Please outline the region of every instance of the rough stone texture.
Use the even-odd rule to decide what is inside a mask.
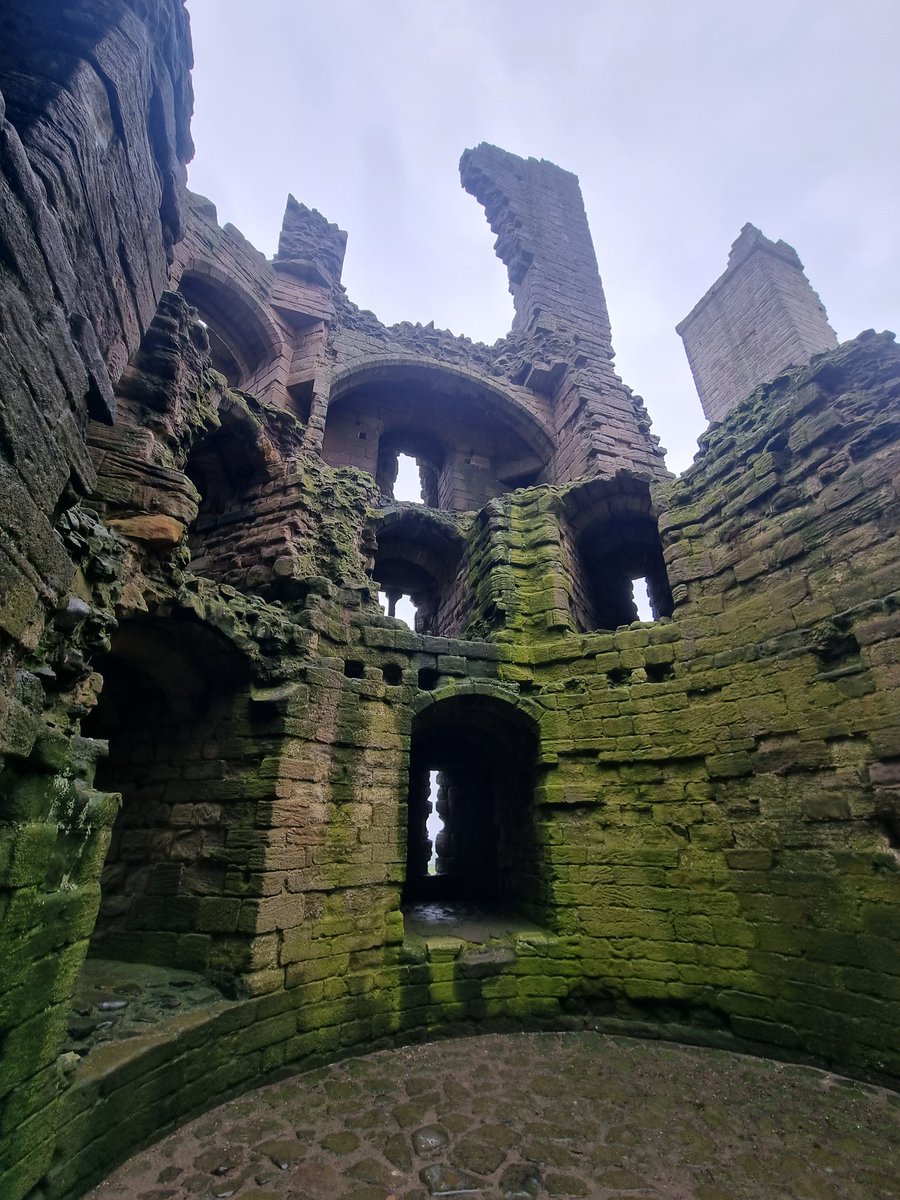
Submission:
[[[4,890],[0,987],[3,1057],[0,1073],[0,1124],[4,1141],[0,1192],[13,1197],[28,1191],[44,1172],[52,1154],[60,1079],[55,1064],[73,982],[94,920],[98,875],[114,803],[91,789],[99,747],[78,735],[78,721],[93,701],[99,680],[86,665],[90,653],[107,645],[122,547],[115,536],[76,502],[92,492],[96,478],[84,439],[89,417],[109,424],[117,415],[112,386],[154,315],[174,243],[182,236],[184,163],[190,154],[190,53],[186,16],[179,0],[63,4],[14,0],[4,5],[0,51],[0,676],[0,828]]]
[[[732,246],[726,270],[676,329],[682,338],[705,415],[710,422],[718,422],[755,389],[791,365],[806,365],[815,354],[836,348],[837,339],[828,322],[824,306],[810,285],[796,251],[783,241],[773,243],[751,224],[746,224]]]
[[[166,281],[158,269],[178,228],[159,181],[186,150],[184,118],[156,124],[153,79],[186,95],[182,9],[161,2],[73,7],[61,24],[94,21],[92,46],[118,45],[126,123],[113,139],[157,148],[127,160],[143,216],[68,201],[43,165],[51,129],[84,130],[85,181],[96,144],[87,71],[73,68],[71,89],[48,88],[47,121],[4,126],[3,338],[4,504],[2,841],[3,1197],[48,1200],[75,1195],[162,1128],[275,1070],[419,1038],[503,1028],[593,1026],[794,1056],[893,1081],[900,1073],[896,1010],[900,996],[897,447],[900,356],[891,335],[867,334],[758,389],[710,434],[692,470],[670,484],[640,404],[612,374],[599,280],[567,287],[596,268],[573,176],[483,146],[464,159],[463,172],[501,228],[525,323],[491,349],[425,326],[385,326],[350,303],[338,281],[344,235],[290,200],[279,255],[270,263],[194,196]],[[89,945],[124,969],[194,972],[226,997],[80,1055],[66,1040],[70,1005]],[[488,907],[500,929],[484,941],[467,926],[421,928],[403,909],[417,902]],[[70,320],[88,213],[104,225],[83,257],[92,266],[121,212],[125,250],[90,277],[84,320]],[[151,297],[124,307],[129,242],[138,227],[149,248]],[[393,502],[396,456],[419,458],[426,504]],[[381,612],[378,589],[419,602],[415,630]],[[647,578],[656,620],[637,622],[631,581]],[[428,875],[427,815],[433,803],[446,822]],[[571,260],[560,270],[562,221],[571,223]]]
[[[274,1200],[299,1194],[312,1200],[426,1200],[428,1196],[457,1195],[515,1200],[552,1196],[653,1197],[662,1200],[782,1200],[810,1195],[822,1200],[870,1200],[895,1196],[900,1162],[900,1102],[895,1094],[826,1073],[724,1053],[585,1033],[480,1037],[467,1042],[413,1047],[359,1058],[279,1082],[215,1109],[135,1158],[89,1195],[92,1200],[188,1200],[198,1194],[240,1200]]]

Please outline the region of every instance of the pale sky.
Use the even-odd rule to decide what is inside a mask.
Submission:
[[[387,323],[421,320],[491,343],[509,329],[513,305],[482,209],[459,187],[458,162],[462,150],[485,140],[522,155],[548,159],[579,175],[610,312],[618,373],[643,397],[675,472],[689,465],[704,423],[675,326],[725,268],[729,247],[746,221],[794,245],[842,340],[868,328],[900,330],[900,66],[900,0],[554,0],[253,0],[187,0],[194,33],[195,154],[189,185],[217,203],[220,222],[232,221],[263,253],[274,253],[288,191],[350,233],[343,280],[352,299]]]

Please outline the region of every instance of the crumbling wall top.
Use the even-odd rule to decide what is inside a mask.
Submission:
[[[530,334],[540,327],[589,334],[600,342],[608,358],[612,357],[609,317],[577,176],[545,160],[525,159],[486,143],[463,153],[459,167],[463,187],[482,204],[496,239],[495,250],[507,268],[516,312],[512,332]]]
[[[278,249],[274,262],[277,267],[290,270],[304,278],[326,285],[338,284],[340,280],[348,235],[317,211],[297,201],[293,195],[289,194],[279,240]]]

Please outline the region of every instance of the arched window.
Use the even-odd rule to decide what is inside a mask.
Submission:
[[[415,717],[412,730],[409,777],[407,870],[404,900],[408,903],[433,899],[473,903],[537,916],[543,902],[533,817],[533,799],[537,745],[536,729],[532,719],[505,700],[479,694],[451,696],[426,707]],[[435,840],[433,819],[435,808],[443,826]]]
[[[570,567],[572,609],[579,630],[612,630],[639,620],[653,620],[672,615],[673,604],[664,561],[660,536],[647,481],[622,471],[611,479],[595,480],[570,490],[563,501],[567,519],[564,534]]]
[[[191,306],[195,308],[207,332],[213,365],[226,379],[230,387],[251,390],[253,380],[265,373],[263,369],[280,355],[282,347],[278,331],[250,295],[244,292],[236,283],[213,274],[206,264],[199,263],[182,273],[178,289]]]
[[[403,506],[386,512],[377,529],[377,547],[372,575],[384,597],[384,605],[389,615],[397,615],[397,604],[401,597],[406,597],[415,611],[415,627],[419,632],[450,636],[460,632],[469,598],[460,575],[464,542],[454,524],[448,518],[424,508]]]

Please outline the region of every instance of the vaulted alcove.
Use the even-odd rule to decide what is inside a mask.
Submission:
[[[254,826],[254,811],[241,786],[264,751],[264,740],[247,756],[237,737],[245,720],[249,679],[246,661],[227,641],[199,623],[175,620],[134,619],[121,624],[109,652],[97,665],[105,680],[99,703],[84,723],[84,734],[109,741],[109,754],[97,769],[96,786],[122,796],[101,878],[102,899],[90,952],[101,957],[181,966],[197,970],[240,967],[240,941],[250,944],[248,934],[237,935],[240,902],[225,878],[239,866],[225,848],[237,829]]]
[[[475,511],[495,497],[542,480],[553,450],[552,441],[536,416],[515,396],[466,372],[417,364],[384,363],[358,369],[336,382],[329,403],[322,453],[329,465],[357,467],[374,475],[386,499],[392,499],[397,457],[402,452],[418,460],[425,505],[447,511]]]
[[[400,597],[408,597],[416,611],[416,628],[419,632],[450,636],[457,634],[464,619],[469,598],[461,570],[465,542],[451,519],[416,505],[406,504],[387,509],[377,527],[377,547],[372,575],[391,608]]]
[[[182,273],[177,289],[196,310],[207,331],[214,368],[223,374],[231,387],[252,390],[251,383],[269,361],[278,356],[280,340],[277,332],[251,297],[243,292],[234,281],[226,277],[220,278],[205,264],[199,263]]]
[[[570,573],[570,605],[579,630],[612,630],[640,619],[656,619],[672,615],[673,604],[648,480],[622,472],[611,478],[591,481],[567,492],[563,502],[563,542]],[[645,588],[650,612],[641,603]]]
[[[539,915],[543,896],[534,824],[533,801],[538,732],[532,719],[512,704],[493,696],[466,694],[443,698],[419,712],[413,722],[409,773],[407,867],[404,900],[410,903],[428,899],[470,902],[507,911]],[[443,827],[433,848],[427,820],[435,802]],[[432,793],[436,775],[437,796]]]

